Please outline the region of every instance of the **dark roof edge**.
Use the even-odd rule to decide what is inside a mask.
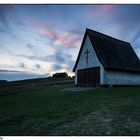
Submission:
[[[87,32],[88,30],[94,32],[95,32],[104,36],[108,37],[117,41],[121,41],[120,42],[131,44],[129,42],[115,38],[116,37],[112,37],[110,36],[99,32],[88,28],[86,28]]]

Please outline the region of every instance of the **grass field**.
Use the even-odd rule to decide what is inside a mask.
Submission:
[[[0,99],[0,136],[9,135],[38,135],[42,136],[46,135],[50,136],[51,135],[55,136],[62,135],[100,135],[140,135],[140,87],[129,87],[107,88],[98,88],[90,90],[77,92],[63,91],[63,89],[75,86],[72,84],[56,84],[58,85],[38,86],[34,86],[30,88],[26,88],[27,84],[24,88],[20,87],[16,91],[15,88],[11,86],[1,90]],[[2,94],[2,91],[6,93],[6,89],[9,94]]]

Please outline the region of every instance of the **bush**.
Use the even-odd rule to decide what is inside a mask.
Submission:
[[[63,73],[56,73],[51,76],[54,78],[69,78],[68,74],[65,72],[61,72]]]

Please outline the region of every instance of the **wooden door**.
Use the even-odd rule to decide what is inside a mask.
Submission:
[[[78,70],[77,75],[78,86],[99,86],[100,84],[100,68],[99,67],[96,67],[87,69]]]

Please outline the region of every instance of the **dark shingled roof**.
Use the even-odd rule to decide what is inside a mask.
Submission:
[[[105,69],[111,69],[125,71],[136,72],[140,72],[140,61],[138,57],[134,51],[130,43],[117,39],[101,33],[94,31],[90,29],[86,29],[86,32],[80,49],[77,60],[73,69],[74,72],[78,63],[81,52],[84,45],[83,44],[87,35],[88,35],[94,48],[98,58],[101,63]]]

